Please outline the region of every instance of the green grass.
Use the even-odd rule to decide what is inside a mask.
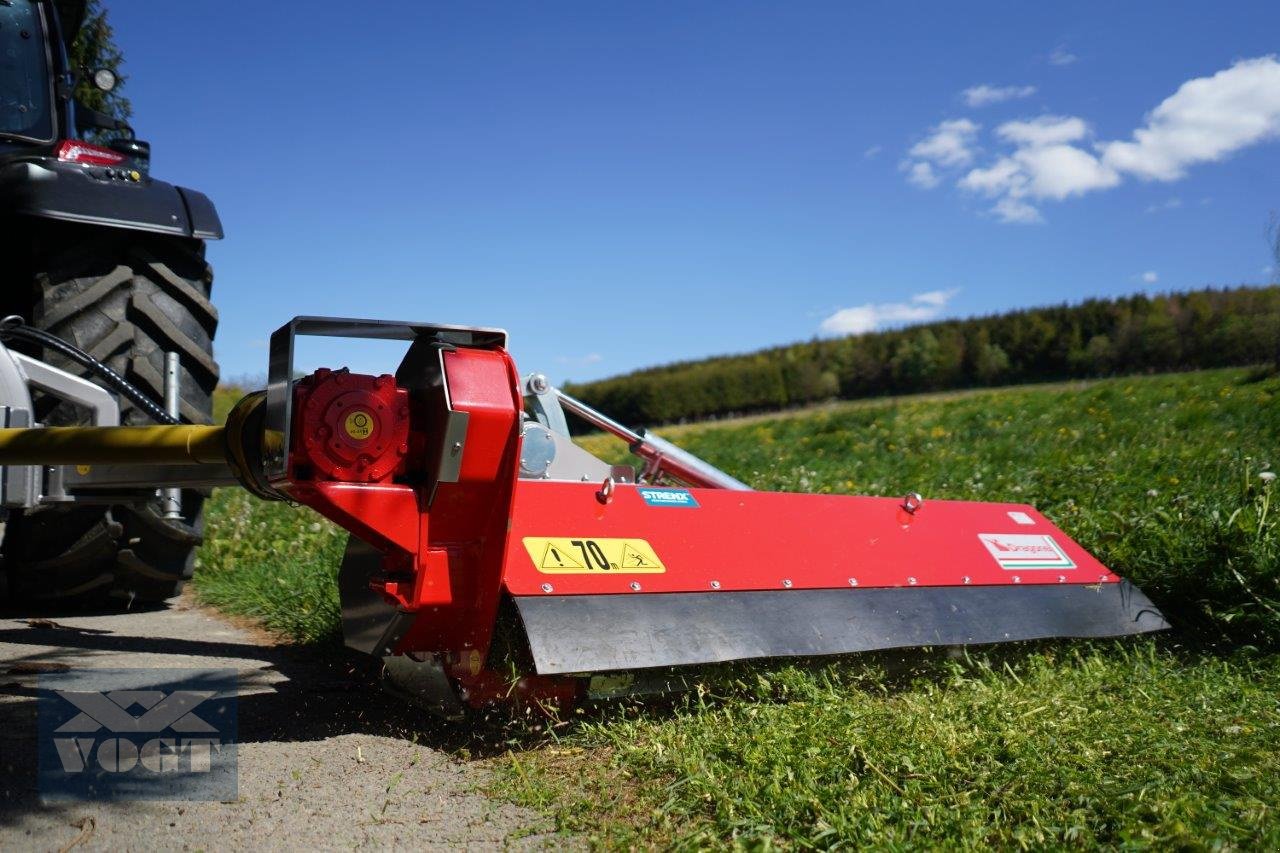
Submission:
[[[1280,378],[1228,370],[835,405],[808,413],[664,430],[663,434],[759,488],[1013,501],[1032,503],[1115,570],[1138,582],[1169,614],[1177,631],[1161,639],[1006,647],[951,659],[938,653],[896,658],[740,670],[668,705],[625,704],[585,713],[546,732],[525,734],[499,766],[502,794],[553,813],[563,829],[586,834],[605,846],[881,847],[1096,846],[1275,847],[1280,840],[1280,655],[1280,541],[1275,518],[1277,485],[1259,476],[1280,460]],[[216,494],[195,587],[202,599],[252,617],[297,640],[332,642],[337,614],[333,578],[343,538],[310,514],[225,491]]]
[[[217,489],[206,507],[205,542],[197,556],[193,587],[199,600],[231,614],[253,619],[283,638],[297,642],[336,644],[340,635],[336,575],[345,544],[345,532],[309,510],[287,504],[262,502],[241,489]],[[243,394],[242,388],[226,387],[215,392],[214,417],[220,423]]]
[[[507,781],[521,802],[553,810],[565,831],[587,833],[610,847],[657,844],[690,848],[730,843],[750,847],[1015,847],[1129,845],[1274,847],[1280,840],[1276,781],[1280,766],[1280,665],[1273,659],[1182,659],[1144,640],[1136,643],[1068,644],[1010,656],[990,654],[917,666],[905,683],[868,668],[837,664],[814,670],[787,668],[763,672],[726,696],[692,696],[672,711],[620,710],[597,722],[579,724],[561,743],[510,757]]]
[[[284,638],[301,643],[338,643],[340,611],[336,585],[337,569],[343,554],[346,533],[307,509],[282,503],[263,503],[243,490],[219,489],[208,506],[205,542],[198,556],[193,583],[198,599],[233,615],[252,618]]]

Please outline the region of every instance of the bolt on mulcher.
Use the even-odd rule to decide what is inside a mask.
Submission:
[[[268,387],[239,402],[224,426],[0,428],[3,500],[68,500],[119,502],[135,491],[239,484],[265,500],[290,500],[312,508],[350,533],[338,580],[346,645],[382,659],[396,689],[446,713],[498,701],[571,702],[630,678],[675,667],[759,658],[830,655],[900,647],[990,643],[1052,637],[1102,637],[1160,630],[1166,621],[1141,591],[1114,574],[1029,505],[994,503],[759,492],[652,434],[634,432],[552,387],[541,374],[521,379],[500,329],[299,316],[271,337]],[[323,369],[294,380],[294,341],[303,335],[406,340],[410,347],[393,377]],[[0,347],[0,387],[17,398],[28,380],[107,406],[102,388]],[[608,465],[570,441],[565,411],[624,440],[643,463],[642,469]]]

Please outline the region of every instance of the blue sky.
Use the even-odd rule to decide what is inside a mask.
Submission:
[[[138,135],[152,142],[154,174],[207,192],[219,206],[228,238],[209,247],[222,321],[216,348],[226,376],[262,375],[268,332],[297,313],[503,326],[521,369],[579,381],[660,363],[908,322],[1135,292],[1260,282],[1273,278],[1264,232],[1280,193],[1280,3],[865,4],[849,2],[227,3],[107,1],[126,63]],[[305,361],[376,372],[395,368],[389,353],[326,342],[305,351]]]

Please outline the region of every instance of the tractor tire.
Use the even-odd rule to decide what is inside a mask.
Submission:
[[[35,241],[29,323],[80,347],[163,404],[165,352],[180,353],[180,417],[185,423],[212,423],[212,402],[219,371],[211,349],[218,316],[210,300],[212,276],[201,241],[86,226],[62,226],[41,230]],[[51,506],[10,517],[2,547],[9,597],[29,605],[115,610],[159,603],[178,594],[192,573],[196,549],[202,541],[204,491],[183,490],[181,521],[163,518],[158,504]],[[36,419],[47,425],[74,425],[90,423],[86,410],[32,391]],[[152,423],[144,413],[121,398],[121,423],[131,425]],[[39,353],[51,364],[82,376],[85,369],[52,352]]]

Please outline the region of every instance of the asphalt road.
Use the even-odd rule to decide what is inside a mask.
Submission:
[[[437,721],[381,692],[355,659],[319,659],[290,647],[275,645],[252,629],[240,628],[181,599],[168,608],[122,615],[29,615],[0,610],[0,850],[75,850],[423,848],[470,849],[562,847],[566,839],[549,836],[547,822],[537,814],[486,796],[481,789],[491,778],[481,762],[454,758],[470,737],[467,731]],[[36,789],[37,680],[40,673],[112,668],[211,668],[239,670],[237,798],[230,802],[139,802],[43,804]]]

